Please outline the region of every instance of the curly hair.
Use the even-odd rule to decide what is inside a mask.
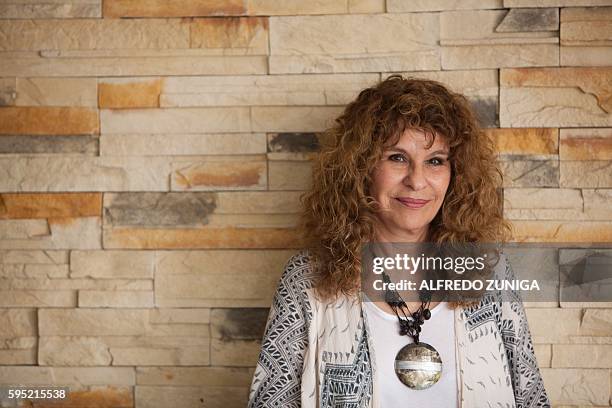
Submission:
[[[430,224],[427,240],[434,243],[503,242],[510,237],[510,224],[503,219],[501,189],[502,174],[496,163],[493,142],[483,133],[466,97],[449,90],[439,82],[393,75],[374,86],[361,91],[356,99],[350,103],[322,137],[329,142],[321,150],[314,163],[311,189],[302,196],[303,211],[301,219],[302,232],[316,272],[315,290],[325,298],[336,298],[339,294],[354,295],[360,290],[361,247],[373,238],[378,204],[369,193],[374,168],[382,157],[385,147],[395,144],[406,129],[419,129],[433,140],[438,135],[443,136],[450,149],[451,179],[442,206]]]

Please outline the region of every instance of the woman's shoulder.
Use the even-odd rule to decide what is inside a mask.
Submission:
[[[312,265],[312,256],[308,250],[304,249],[291,256],[286,263],[281,277],[279,286],[285,287],[288,289],[296,291],[305,291],[312,288],[314,285],[314,269]]]

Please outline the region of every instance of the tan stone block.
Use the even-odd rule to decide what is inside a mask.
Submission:
[[[48,76],[55,77],[74,76],[89,77],[112,76],[120,72],[126,76],[200,75],[237,75],[264,74],[268,73],[266,56],[231,56],[227,57],[211,56],[168,56],[160,55],[156,50],[135,58],[130,55],[108,57],[87,55],[80,57],[61,51],[56,51],[53,55],[43,56],[33,53],[26,55],[0,59],[0,76]]]
[[[471,9],[496,9],[502,7],[502,0],[415,0],[409,1],[397,0],[387,0],[387,12],[411,12],[434,11],[450,10]]]
[[[518,129],[507,128],[503,129],[486,129],[485,132],[490,139],[492,139],[496,147],[497,152],[501,154],[516,155],[546,155],[557,154],[558,150],[558,130],[553,128],[526,128]]]
[[[340,115],[343,110],[341,107],[252,107],[252,122],[253,130],[257,131],[276,132],[313,132],[322,131],[331,126],[335,118]]]
[[[262,105],[269,106],[276,105],[280,106],[293,105],[342,105],[348,103],[357,95],[360,90],[377,82],[379,78],[379,74],[337,74],[335,75],[285,75],[251,76],[197,77],[170,77],[165,79],[161,99],[161,105],[170,107],[201,106],[243,106]]]
[[[318,15],[325,14],[340,14],[347,13],[347,2],[340,0],[315,0],[307,2],[296,0],[285,0],[281,3],[273,0],[248,0],[248,15],[303,15],[314,14]]]
[[[560,133],[559,148],[559,156],[560,160],[612,160],[612,128],[593,128],[589,129],[561,129]]]
[[[612,186],[612,172],[609,171],[612,166],[612,161],[560,161],[560,187],[567,187],[605,188]],[[584,176],[588,174],[588,178]]]
[[[292,161],[271,161],[269,164],[269,190],[307,190],[310,186],[312,175],[312,162]]]
[[[248,400],[249,387],[215,386],[194,387],[190,386],[168,387],[170,386],[137,386],[135,392],[135,397],[137,406],[151,408],[162,408],[171,406],[190,407],[205,407],[218,408],[225,407],[230,408],[247,406]]]
[[[231,367],[136,367],[136,373],[137,383],[140,385],[161,385],[184,386],[226,386],[249,387],[252,380],[253,368]],[[2,379],[2,372],[0,367],[0,382]]]
[[[2,204],[0,211],[0,219],[8,219],[27,218],[31,219],[38,218],[77,217],[100,216],[102,213],[102,195],[98,193],[61,193],[49,194],[43,193],[31,194],[23,193],[19,194],[3,193],[0,196],[0,201]]]
[[[59,135],[99,134],[98,115],[97,110],[87,108],[67,107],[5,107],[0,109],[0,133],[11,134]]]
[[[212,214],[209,218],[209,226],[214,227],[258,228],[260,227],[271,228],[296,228],[299,223],[299,214],[267,214],[263,215],[257,214]]]
[[[182,347],[179,349],[172,349],[162,348],[158,349],[150,348],[123,348],[111,349],[113,357],[113,365],[130,365],[151,366],[158,365],[163,366],[188,365],[206,365],[210,364],[209,348],[200,346],[198,347]]]
[[[25,250],[0,250],[0,264],[35,264],[46,265],[67,264],[69,255],[68,251],[53,251],[31,250],[33,251]]]
[[[105,18],[112,17],[187,17],[206,16],[241,15],[246,13],[246,7],[243,0],[195,0],[188,3],[178,0],[105,0],[103,4],[103,15]]]
[[[385,1],[381,0],[348,0],[348,5],[347,3],[349,13],[385,13]]]
[[[612,242],[612,223],[606,222],[588,222],[590,221],[577,222],[525,221],[521,220],[512,222],[514,233],[514,240],[518,242],[606,242]]]
[[[582,210],[583,206],[582,192],[578,189],[555,189],[521,188],[508,188],[504,190],[504,196],[505,208],[512,209],[571,209]]]
[[[42,219],[26,220],[0,220],[0,240],[25,240],[34,239],[42,237],[48,237],[50,233],[46,220]]]
[[[36,310],[32,309],[0,309],[0,337],[5,338],[37,336],[37,329]]]
[[[510,220],[553,220],[558,221],[562,220],[567,221],[589,221],[602,220],[607,221],[612,218],[608,215],[602,215],[601,213],[593,214],[589,214],[581,210],[583,209],[504,209],[504,216]]]
[[[48,337],[44,336],[39,338],[38,363],[43,366],[51,366],[55,365],[64,366],[104,366],[111,365],[112,361],[112,357],[106,345],[102,340],[92,337]]]
[[[301,208],[300,197],[303,193],[302,191],[284,191],[282,192],[222,192],[216,193],[216,203],[215,214],[290,214],[299,213]]]
[[[126,79],[122,78],[120,79],[101,79],[98,84],[98,104],[100,108],[116,109],[137,108],[152,108],[159,107],[159,100],[162,84],[162,78],[150,78],[138,79],[128,78]]]
[[[194,108],[172,109],[149,109],[122,111],[112,110],[102,110],[100,116],[102,133],[147,133],[158,134],[216,132],[246,132],[251,131],[251,127],[248,108],[237,107],[233,108],[228,107],[224,108]]]
[[[612,189],[596,189],[592,190],[588,189],[584,189],[583,192],[584,208],[584,212],[591,217],[601,219],[612,219],[612,211],[610,208],[610,203],[612,199]]]
[[[77,303],[76,292],[71,290],[52,291],[36,290],[0,290],[0,307],[76,307]]]
[[[10,279],[0,280],[0,290],[47,290],[51,291],[58,290],[77,290],[136,291],[148,291],[152,290],[152,280],[99,279],[81,279],[41,278],[27,278],[25,279]]]
[[[504,0],[504,7],[566,7],[589,6],[604,6],[609,5],[609,0]]]
[[[588,335],[603,336],[612,334],[612,309],[586,309],[582,318],[581,329],[581,333]]]
[[[274,17],[270,19],[270,73],[292,72],[364,72],[439,69],[438,26],[438,15],[434,13],[420,13],[418,14],[389,14],[314,16]],[[411,39],[408,41],[395,41],[398,37]],[[322,33],[326,35],[313,36],[312,33]],[[421,30],[425,25],[429,30]],[[302,41],[309,37],[312,41]]]
[[[10,350],[0,350],[0,364],[5,365],[32,365],[37,364],[37,358],[36,347],[22,350],[8,349]]]
[[[69,274],[68,264],[60,265],[28,264],[9,264],[7,265],[0,265],[0,277],[4,278],[13,279],[45,278],[51,279],[62,278],[68,278]]]
[[[561,20],[560,35],[561,45],[609,46],[612,42],[612,7],[598,7],[596,8],[567,8],[561,9]]]
[[[571,336],[575,336],[580,334],[582,311],[578,309],[544,308],[531,308],[526,310],[529,323],[530,330],[534,343],[542,344],[559,343],[565,342]]]
[[[17,97],[15,101],[15,106],[36,106],[81,107],[97,107],[96,96],[96,83],[95,79],[85,78],[17,78],[16,87]]]
[[[210,323],[210,309],[199,308],[195,309],[162,309],[157,308],[150,310],[149,315],[150,322],[159,324],[162,323],[169,324],[171,323],[206,324]]]
[[[174,229],[146,228],[141,229],[133,228],[122,228],[105,230],[103,237],[104,248],[159,249],[225,249],[229,248],[246,249],[260,249],[265,248],[276,249],[301,247],[301,241],[295,229],[281,228],[240,228],[229,227],[225,228]],[[193,306],[209,306],[197,304]]]
[[[608,368],[612,366],[612,345],[571,345],[553,344],[552,368]]]
[[[155,254],[149,251],[115,251],[111,250],[97,251],[77,251],[70,252],[70,278],[79,278],[112,279],[122,278],[131,279],[152,279],[154,271]]]
[[[93,386],[86,389],[71,390],[68,394],[68,398],[61,403],[69,407],[79,407],[130,408],[134,407],[133,387]]]
[[[0,107],[5,106],[11,106],[15,105],[15,100],[17,96],[16,87],[16,78],[0,78]]]
[[[229,18],[202,18],[194,19],[190,27],[190,48],[231,49],[240,50],[246,55],[268,55],[268,19],[264,17],[231,17]]]
[[[261,342],[258,340],[227,340],[211,339],[211,365],[229,366],[250,367],[256,365],[261,348]]]
[[[609,370],[581,369],[557,369],[543,368],[541,371],[545,386],[550,399],[553,404],[558,404],[603,405],[608,403],[610,392],[610,379]]]
[[[136,383],[134,368],[107,367],[43,367],[13,366],[15,367],[0,367],[0,383],[5,384],[38,385],[48,386],[51,385],[78,386],[97,385],[123,385],[130,386]]]
[[[149,329],[149,317],[147,309],[130,309],[126,310],[100,309],[39,309],[38,316],[39,332],[41,336],[97,336],[137,336],[146,334]]]
[[[141,291],[109,291],[87,290],[80,290],[78,294],[78,307],[105,308],[137,308],[154,307],[154,299],[153,292]]]
[[[266,154],[266,135],[262,133],[226,133],[224,134],[173,134],[170,138],[165,134],[105,134],[100,137],[100,156],[107,156],[119,155],[123,156],[138,155],[214,155],[247,154]]]
[[[51,218],[46,221],[48,225],[46,234],[34,236],[29,239],[25,238],[21,238],[0,240],[0,249],[99,249],[101,246],[101,224],[100,217],[90,217],[72,218],[66,217],[64,218]]]
[[[120,20],[108,19],[51,19],[47,20],[6,20],[0,28],[0,50],[9,51],[70,50],[82,50],[146,48],[154,49],[175,48],[189,48],[189,24],[178,19],[124,19]]]
[[[600,47],[590,46],[578,47],[564,46],[560,48],[560,65],[563,66],[586,67],[605,67],[610,65],[610,60],[612,60],[612,48],[608,46],[606,47]]]
[[[51,1],[45,0],[31,0],[23,2],[23,1],[0,5],[0,18],[7,19],[38,19],[61,18],[97,18],[101,17],[101,0],[86,1],[80,0]]]
[[[139,157],[135,156],[125,157],[98,157],[91,158],[73,157],[46,157],[14,157],[0,158],[0,189],[6,191],[88,191],[166,191],[168,187],[168,176],[170,172],[169,159],[164,157]]]
[[[464,69],[476,69],[518,67],[547,66],[554,66],[558,65],[559,57],[559,49],[558,45],[545,43],[541,44],[535,43],[533,44],[505,44],[493,45],[489,44],[483,45],[449,46],[442,47],[441,54],[441,65],[443,70]]]
[[[534,348],[535,353],[539,368],[540,367],[551,367],[552,351],[552,345],[548,345],[536,344]]]
[[[284,264],[290,255],[291,251],[165,251],[159,253],[156,280],[156,305],[166,307],[199,307],[216,306],[239,307],[269,307],[273,295]]]
[[[440,71],[402,72],[401,74],[406,77],[413,77],[427,79],[440,82],[455,92],[461,93],[467,96],[475,96],[486,97],[498,95],[499,83],[497,70],[458,70],[456,71]],[[387,74],[383,74],[383,78],[387,76]]]
[[[253,156],[242,157],[236,156],[229,158],[218,158],[214,157],[198,159],[191,158],[181,159],[177,158],[172,162],[171,185],[171,190],[176,191],[184,190],[195,191],[224,190],[238,190],[251,189],[258,190],[265,189],[267,185],[267,163],[263,157]]]

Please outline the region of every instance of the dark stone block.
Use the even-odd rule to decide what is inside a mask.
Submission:
[[[263,337],[269,313],[269,308],[228,308],[226,309],[213,309],[211,312],[211,331],[212,337],[224,340],[248,339],[259,340]]]
[[[527,32],[550,31],[555,31],[559,30],[559,12],[557,8],[518,8],[509,10],[509,11],[495,29],[496,32]]]
[[[320,146],[318,133],[279,133],[269,135],[268,140],[268,152],[297,153],[306,153],[319,151]]]
[[[0,154],[28,154],[75,153],[87,155],[97,155],[99,150],[99,139],[95,136],[62,136],[28,135],[6,135],[0,137]]]

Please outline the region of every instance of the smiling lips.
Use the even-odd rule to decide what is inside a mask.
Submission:
[[[405,197],[397,197],[396,200],[398,200],[400,203],[409,208],[417,209],[422,207],[426,205],[427,203],[431,201],[432,200],[426,200],[409,198]]]

